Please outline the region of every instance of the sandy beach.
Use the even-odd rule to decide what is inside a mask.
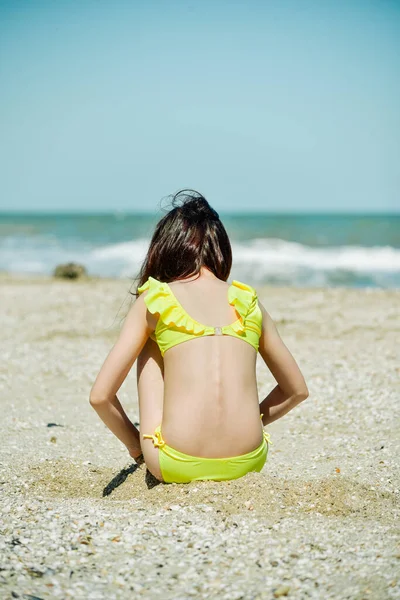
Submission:
[[[399,326],[399,290],[326,288],[314,289],[263,287],[257,291],[305,375],[311,397],[287,415],[266,428],[273,440],[264,470],[230,482],[195,482],[184,485],[158,483],[143,467],[137,468],[120,442],[111,434],[88,403],[89,391],[101,365],[117,336],[130,300],[130,280],[95,279],[73,282],[56,281],[48,277],[19,277],[2,274],[1,279],[1,352],[0,375],[1,396],[0,447],[0,598],[17,598],[107,600],[131,598],[162,599],[210,598],[232,600],[256,600],[286,597],[293,599],[382,600],[400,598],[400,546],[399,505],[400,481]],[[118,394],[133,423],[139,421],[135,365]],[[260,402],[273,386],[272,378],[260,356],[257,364]]]

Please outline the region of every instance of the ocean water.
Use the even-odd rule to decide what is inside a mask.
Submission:
[[[400,215],[330,215],[227,214],[219,213],[231,239],[233,254],[233,265],[230,277],[256,285],[264,284],[306,286],[332,286],[396,288],[400,286]],[[114,214],[44,214],[0,213],[0,270],[21,274],[51,274],[57,264],[72,261],[84,264],[90,275],[113,277],[134,278],[145,256],[155,224],[162,214],[126,214],[118,212]]]

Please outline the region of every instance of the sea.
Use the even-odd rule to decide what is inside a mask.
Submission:
[[[220,217],[226,228],[232,244],[233,264],[229,280],[235,279],[254,285],[266,284],[305,287],[326,287],[331,286],[396,288],[400,287],[400,215],[298,214],[241,213],[227,214],[220,213]],[[145,214],[124,213],[119,211],[111,214],[33,213],[0,213],[0,271],[22,275],[51,275],[58,264],[74,261],[84,265],[91,276],[134,279],[146,254],[155,224],[165,213]]]

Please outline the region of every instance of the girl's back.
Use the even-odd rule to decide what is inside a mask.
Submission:
[[[245,454],[258,446],[262,439],[256,377],[256,366],[257,350],[244,340],[228,335],[218,335],[219,329],[237,322],[241,315],[228,300],[228,294],[231,284],[219,280],[208,269],[202,268],[200,277],[172,282],[169,286],[177,302],[186,314],[196,322],[217,328],[217,335],[202,335],[171,347],[164,353],[164,401],[162,427],[164,440],[181,452],[202,457],[226,457],[237,454]],[[155,330],[159,317],[156,313],[152,324]]]

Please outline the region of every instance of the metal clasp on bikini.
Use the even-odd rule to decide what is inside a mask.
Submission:
[[[220,327],[214,327],[214,335],[223,335],[222,330],[222,328]]]

